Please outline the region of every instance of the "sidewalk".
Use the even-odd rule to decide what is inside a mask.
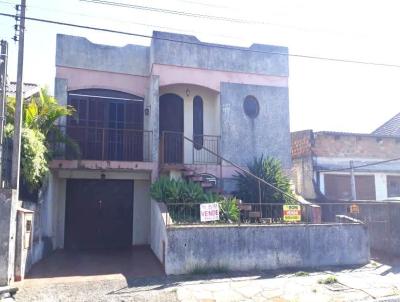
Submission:
[[[299,272],[295,274],[280,275],[273,278],[266,276],[257,276],[209,280],[209,281],[186,282],[177,288],[177,295],[178,301],[244,301],[272,301],[276,302],[297,301],[311,302],[336,301],[373,301],[384,298],[394,298],[398,295],[400,302],[400,274],[392,272],[392,267],[373,263],[359,269],[334,272],[329,271],[316,273]],[[324,285],[330,281],[334,283]]]
[[[372,262],[362,268],[308,273],[302,272],[287,274],[256,273],[244,275],[230,273],[222,274],[176,276],[133,279],[126,279],[122,276],[100,280],[96,278],[90,280],[86,278],[80,281],[64,282],[55,280],[51,282],[42,282],[38,280],[28,280],[18,285],[20,289],[16,296],[16,301],[141,301],[173,302],[178,301],[214,302],[225,301],[271,301],[276,302],[311,301],[382,301],[400,301],[400,299],[393,300],[398,294],[400,298],[400,260],[388,265]],[[328,281],[328,277],[334,283],[330,284],[320,284]]]

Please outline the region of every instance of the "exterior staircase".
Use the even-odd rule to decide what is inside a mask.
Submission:
[[[195,171],[193,169],[186,167],[181,168],[182,176],[185,180],[197,183],[206,191],[209,192],[222,193],[220,188],[218,188],[217,179],[216,177],[209,174],[200,174]]]

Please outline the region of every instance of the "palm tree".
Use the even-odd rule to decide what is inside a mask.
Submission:
[[[37,190],[42,184],[43,179],[48,171],[48,164],[52,156],[50,145],[55,142],[50,142],[50,137],[55,138],[60,142],[64,142],[68,141],[67,137],[61,132],[57,126],[57,121],[61,118],[67,116],[72,115],[74,111],[73,107],[60,105],[55,98],[49,95],[46,88],[41,88],[38,96],[33,97],[24,102],[23,109],[23,122],[21,150],[21,172],[22,180],[28,187],[30,191]],[[13,131],[15,107],[15,98],[7,98],[6,136],[10,141]]]

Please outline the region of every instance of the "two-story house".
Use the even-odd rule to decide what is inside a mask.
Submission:
[[[49,182],[44,204],[43,224],[44,232],[53,248],[73,249],[119,247],[149,244],[151,235],[150,184],[162,174],[177,177],[188,171],[212,181],[204,181],[204,186],[217,186],[219,190],[230,191],[234,186],[232,179],[236,169],[220,158],[226,158],[244,167],[255,157],[263,155],[276,157],[288,171],[291,167],[288,91],[288,48],[255,44],[248,48],[242,48],[204,43],[192,36],[159,32],[154,32],[150,46],[129,45],[119,47],[95,44],[82,37],[57,35],[55,94],[60,103],[73,106],[76,111],[74,116],[62,121],[60,125],[78,147],[69,144],[60,146],[58,158],[52,161]]]

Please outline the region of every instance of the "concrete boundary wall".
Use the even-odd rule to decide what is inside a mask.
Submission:
[[[228,270],[237,271],[260,270],[275,270],[289,268],[294,269],[349,265],[362,265],[368,263],[370,259],[369,240],[367,227],[363,224],[356,223],[344,224],[281,225],[247,226],[219,226],[175,227],[167,229],[167,238],[168,242],[165,265],[166,274],[186,274],[198,270]]]
[[[165,259],[166,247],[168,242],[166,224],[167,215],[167,210],[165,204],[159,203],[154,200],[151,200],[151,231],[150,229],[151,235],[150,242],[151,248],[158,259],[165,267]]]

